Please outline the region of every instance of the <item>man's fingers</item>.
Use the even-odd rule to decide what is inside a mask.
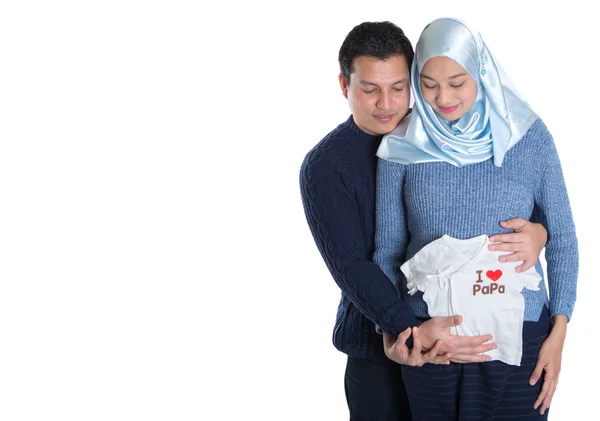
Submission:
[[[411,334],[411,328],[409,327],[399,334],[398,339],[396,342],[401,344],[404,345]]]
[[[525,253],[518,251],[516,251],[511,254],[507,254],[505,255],[499,256],[498,261],[503,262],[501,263],[508,262],[514,262],[521,261],[525,260]]]
[[[431,354],[433,354],[437,356],[440,352],[441,347],[443,343],[444,342],[440,339],[438,339],[435,343],[433,347],[429,352]]]
[[[413,337],[413,347],[410,354],[409,361],[413,364],[411,365],[422,366],[425,362],[429,362],[431,358],[428,357],[428,354],[421,354],[422,349],[422,345],[420,333],[418,327],[413,327],[412,331]]]
[[[487,246],[490,251],[509,253],[513,253],[512,254],[523,251],[524,247],[523,243],[519,242],[515,242],[511,243],[501,243]],[[504,261],[500,258],[510,255],[508,254],[499,256],[499,261]]]
[[[515,267],[516,272],[522,272],[532,267],[536,262],[528,258],[530,257],[534,258],[538,255],[531,251],[527,252],[522,250],[524,249],[523,243],[503,243],[505,244],[490,245],[489,248],[493,250],[509,252],[513,252],[510,254],[505,254],[498,257],[498,261],[502,263],[509,262],[523,262],[519,266]]]
[[[384,351],[386,356],[390,359],[400,364],[406,363],[408,356],[408,349],[405,343],[410,334],[411,330],[409,327],[405,331],[401,332],[397,339],[389,335],[384,332]]]
[[[518,230],[522,228],[529,222],[528,220],[521,218],[512,218],[505,221],[501,221],[500,224],[503,228],[508,229]]]
[[[492,244],[489,246],[499,246],[514,243],[523,243],[525,239],[525,235],[520,233],[510,233],[508,234],[499,234],[491,236],[489,239],[491,243],[498,243],[496,244]]]
[[[383,336],[384,344],[385,349],[391,349],[396,343],[405,344],[411,332],[411,328],[410,327],[406,329],[404,330],[406,331],[401,332],[397,339],[390,335],[385,332],[383,332]]]
[[[407,364],[414,366],[420,366],[423,364],[422,359],[421,350],[422,348],[420,335],[417,327],[412,327],[413,343],[413,347],[409,354]]]
[[[412,352],[420,354],[422,349],[422,345],[420,333],[417,327],[413,327],[412,329],[413,339],[413,345]]]
[[[524,260],[522,264],[518,266],[515,267],[515,271],[518,272],[523,272],[534,266],[535,262],[527,260]]]
[[[431,362],[437,364],[442,364],[446,365],[450,363],[451,354],[447,353],[438,355],[440,351],[443,341],[441,340],[437,340],[433,348],[426,354]]]
[[[440,365],[449,365],[451,361],[451,356],[450,352],[445,354],[438,355],[433,359],[432,363]]]
[[[421,366],[426,363],[441,364],[446,365],[450,363],[450,359],[451,353],[446,353],[440,354],[440,350],[443,342],[442,340],[438,339],[435,343],[433,347],[427,352],[421,354],[419,364],[417,365]]]
[[[521,252],[516,252],[511,254],[500,256],[498,260],[503,263],[506,262],[522,262],[520,265],[515,267],[515,272],[522,272],[527,270],[533,266],[536,262],[534,259],[536,255],[532,255],[533,259],[527,258],[530,257],[527,253]],[[533,253],[529,253],[530,255]]]

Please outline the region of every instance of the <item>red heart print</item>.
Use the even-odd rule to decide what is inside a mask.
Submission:
[[[491,271],[493,270],[489,270],[486,272],[486,276],[490,279],[495,282],[496,281],[502,276],[502,271],[498,269],[499,270]]]

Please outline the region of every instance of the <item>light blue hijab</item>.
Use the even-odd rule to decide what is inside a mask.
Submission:
[[[413,111],[390,133],[384,137],[377,152],[377,157],[405,164],[444,161],[459,167],[484,161],[492,157],[495,166],[500,167],[506,152],[523,137],[537,116],[516,90],[514,86],[486,46],[480,34],[470,28],[462,21],[452,18],[440,18],[425,27],[417,44],[411,72],[411,88],[415,102]],[[462,66],[477,83],[477,98],[472,108],[460,119],[452,121],[443,120],[423,99],[420,87],[420,73],[428,59],[439,56],[446,56]]]

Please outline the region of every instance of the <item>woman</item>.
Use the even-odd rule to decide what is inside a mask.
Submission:
[[[427,364],[421,367],[403,366],[403,374],[414,420],[460,419],[513,420],[546,419],[557,381],[567,324],[575,302],[578,265],[577,239],[559,159],[551,136],[543,123],[518,93],[487,48],[479,34],[457,19],[444,18],[433,21],[424,30],[417,44],[411,76],[415,108],[392,133],[384,137],[378,152],[376,262],[397,285],[416,316],[425,319],[429,318],[428,309],[421,292],[408,296],[406,281],[400,274],[399,266],[410,259],[428,244],[445,236],[460,240],[498,233],[497,221],[512,217],[529,218],[535,213],[548,232],[546,255],[550,300],[543,281],[537,290],[525,289],[522,337],[522,357],[519,365],[507,364],[498,360],[484,363],[439,365]],[[538,261],[536,268],[539,275],[544,274]]]

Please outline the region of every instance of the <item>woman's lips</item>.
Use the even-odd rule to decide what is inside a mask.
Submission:
[[[459,105],[457,103],[457,105],[450,107],[446,107],[438,106],[439,109],[444,113],[448,114],[453,112],[457,109]]]

